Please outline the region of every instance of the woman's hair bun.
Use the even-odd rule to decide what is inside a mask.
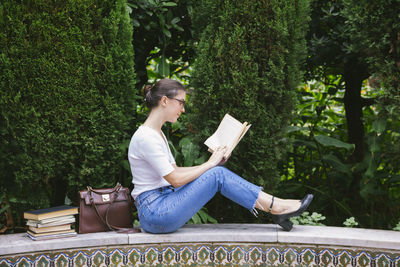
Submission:
[[[142,90],[143,90],[143,95],[146,96],[149,91],[150,91],[153,86],[151,85],[145,85]]]
[[[153,87],[153,85],[145,85],[143,88],[144,101],[145,100],[147,103],[151,98],[151,90]]]

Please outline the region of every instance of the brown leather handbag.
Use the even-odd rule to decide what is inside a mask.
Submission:
[[[139,230],[133,228],[132,211],[133,206],[132,205],[131,196],[128,188],[122,187],[119,183],[113,188],[93,189],[89,186],[84,190],[79,192],[80,209],[79,210],[79,233],[89,233],[109,231],[126,232],[139,232]]]

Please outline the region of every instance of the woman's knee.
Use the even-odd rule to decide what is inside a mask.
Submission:
[[[210,174],[219,175],[224,173],[225,172],[229,172],[229,171],[226,167],[220,166],[216,166],[212,168],[205,172],[204,174]]]

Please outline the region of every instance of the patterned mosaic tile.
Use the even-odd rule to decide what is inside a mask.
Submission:
[[[358,249],[334,247],[311,247],[290,245],[239,243],[241,244],[177,244],[147,245],[83,249],[79,250],[57,251],[0,258],[0,267],[7,266],[33,266],[40,267],[67,266],[143,266],[286,266],[294,266],[298,267],[309,266],[328,266],[395,267],[400,266],[400,251],[377,251],[370,249]]]

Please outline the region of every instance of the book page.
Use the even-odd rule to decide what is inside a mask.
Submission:
[[[239,138],[239,139],[235,145],[236,146],[247,132],[248,130],[251,126],[251,124],[248,124],[248,126],[246,121],[246,125],[242,133]]]
[[[222,146],[227,146],[230,153],[234,147],[238,142],[243,132],[245,125],[241,123],[237,120],[228,114],[226,114],[222,120],[220,124],[214,134],[207,139],[204,144],[208,146],[210,151],[214,151],[217,147]],[[229,154],[225,155],[228,156]]]
[[[232,152],[236,146],[240,141],[246,133],[251,126],[251,124],[249,125],[248,126],[246,121],[243,125],[242,131],[238,138],[237,139],[230,148],[229,147],[225,154],[225,158],[227,158]]]

